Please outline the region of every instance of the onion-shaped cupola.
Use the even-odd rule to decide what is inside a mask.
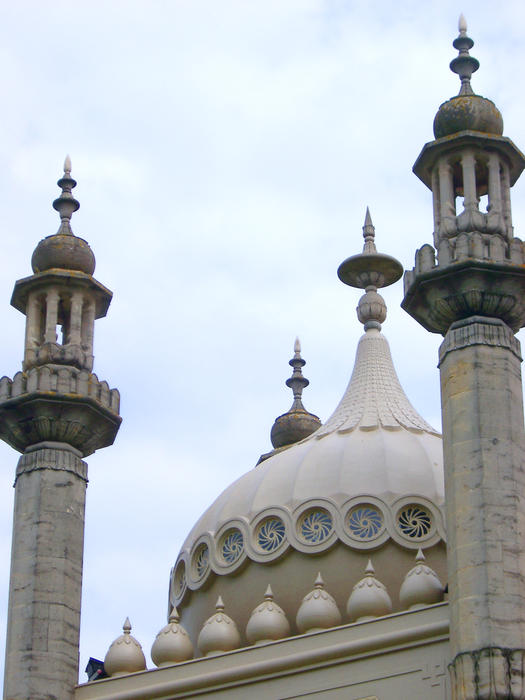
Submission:
[[[416,558],[416,565],[406,575],[399,593],[400,603],[403,608],[415,608],[437,603],[443,600],[444,594],[444,588],[436,573],[429,567],[424,564],[425,557],[421,549],[419,549]]]
[[[317,631],[340,625],[342,621],[341,614],[333,596],[325,589],[325,584],[320,572],[319,572],[315,581],[314,589],[307,594],[303,599],[297,613],[296,620],[297,627],[300,633]]]
[[[434,134],[436,139],[466,130],[502,135],[503,131],[503,120],[500,112],[492,101],[473,92],[471,85],[471,76],[480,67],[477,59],[470,55],[469,51],[475,43],[467,34],[467,22],[462,14],[459,19],[459,36],[454,40],[453,45],[458,51],[458,56],[451,61],[450,69],[460,77],[461,83],[459,94],[441,105],[435,117],[434,124]]]
[[[369,559],[365,572],[365,577],[358,581],[353,588],[347,603],[347,614],[350,621],[365,621],[377,617],[386,615],[392,612],[392,601],[384,584],[375,577],[375,569]]]
[[[259,602],[256,591],[270,583],[279,594],[279,604],[291,625],[291,633],[339,623],[337,609],[343,610],[358,576],[348,575],[365,569],[371,549],[382,580],[389,590],[398,592],[418,548],[424,545],[431,566],[443,577],[446,569],[442,507],[443,503],[442,443],[439,435],[413,408],[403,390],[393,366],[388,343],[380,328],[386,317],[386,304],[377,290],[397,281],[403,272],[399,261],[376,250],[375,230],[368,210],[363,230],[364,251],[345,260],[339,268],[339,278],[348,285],[365,290],[356,311],[366,333],[359,340],[353,372],[342,398],[331,417],[314,432],[286,447],[275,450],[227,488],[203,514],[186,538],[171,575],[170,604],[179,607],[181,620],[194,642],[218,595],[234,596],[235,608],[231,613],[240,629],[245,630],[253,610]],[[333,600],[325,596],[324,583],[311,592],[311,584],[320,569]],[[294,369],[295,378],[300,380],[302,363],[297,346]],[[303,611],[296,615],[306,595]]]
[[[180,618],[177,609],[173,607],[168,620],[168,624],[161,629],[157,635],[151,650],[151,657],[156,666],[160,667],[191,659],[194,653],[193,646],[189,637],[186,631],[179,622]]]
[[[254,644],[260,644],[286,637],[290,634],[290,625],[282,608],[275,602],[271,585],[268,585],[264,596],[264,600],[254,609],[251,615],[246,628],[246,637],[249,643]]]
[[[127,617],[123,626],[123,634],[113,641],[109,648],[104,660],[104,668],[108,676],[118,676],[141,671],[146,669],[146,660],[140,644],[131,634],[131,623]]]
[[[241,639],[236,625],[232,618],[225,613],[225,605],[220,595],[215,605],[215,613],[206,620],[199,635],[197,644],[199,649],[203,655],[208,656],[239,648]]]
[[[309,385],[308,379],[303,376],[302,369],[306,362],[301,356],[301,345],[298,337],[294,345],[294,357],[288,362],[293,369],[292,376],[286,380],[286,384],[293,392],[293,402],[289,411],[276,419],[271,430],[271,441],[274,448],[281,448],[297,442],[307,437],[320,427],[321,423],[319,418],[305,409],[302,402],[302,390]]]

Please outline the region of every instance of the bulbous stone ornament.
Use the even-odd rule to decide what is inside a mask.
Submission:
[[[334,598],[325,589],[325,585],[320,572],[319,572],[315,581],[314,589],[305,596],[297,613],[296,622],[298,628],[301,633],[317,631],[336,626],[341,624],[341,615]]]
[[[123,634],[113,641],[109,648],[104,660],[104,667],[107,674],[112,677],[142,671],[146,669],[146,660],[140,644],[130,633],[132,628],[128,617],[126,619],[123,626]]]
[[[436,573],[429,567],[424,564],[425,558],[421,549],[419,549],[416,558],[417,565],[410,570],[406,575],[401,587],[399,596],[402,609],[414,609],[437,603],[443,600],[443,596],[444,592],[443,587]]]
[[[370,559],[366,568],[366,575],[354,587],[347,603],[347,613],[350,621],[364,621],[392,613],[392,602],[385,586],[375,578],[375,571]]]
[[[208,656],[235,649],[239,647],[241,641],[239,632],[235,623],[224,611],[224,603],[220,595],[216,604],[216,612],[210,617],[205,622],[198,637],[197,645],[199,649],[204,656]]]
[[[281,607],[274,601],[271,586],[268,585],[263,602],[254,609],[249,619],[246,629],[246,636],[250,644],[261,644],[283,638],[289,636],[290,632],[290,626],[285,614]]]
[[[156,666],[161,667],[188,660],[193,658],[194,651],[192,643],[185,629],[179,622],[180,618],[177,609],[173,607],[170,615],[168,624],[159,631],[152,646],[151,653],[151,657]]]

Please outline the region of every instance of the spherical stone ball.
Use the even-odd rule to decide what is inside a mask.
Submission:
[[[465,130],[469,130],[498,135],[503,135],[503,122],[502,115],[492,101],[478,95],[458,95],[441,105],[435,117],[433,126],[435,138],[439,138],[460,132]]]
[[[47,237],[39,242],[33,253],[31,264],[34,273],[36,273],[55,268],[78,271],[93,275],[95,268],[95,257],[89,245],[85,240],[71,234],[62,234],[58,233]]]

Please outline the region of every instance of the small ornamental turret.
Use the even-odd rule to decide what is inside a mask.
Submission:
[[[441,390],[447,531],[452,697],[458,700],[475,700],[480,697],[521,699],[525,678],[525,586],[515,584],[525,579],[523,535],[525,528],[525,483],[523,477],[525,450],[520,344],[514,334],[525,325],[525,259],[523,242],[514,236],[509,191],[525,168],[525,157],[509,138],[503,136],[503,118],[492,102],[471,92],[470,77],[480,64],[468,53],[474,42],[468,37],[465,19],[461,17],[454,47],[459,51],[450,68],[461,77],[460,94],[440,106],[434,122],[435,140],[425,145],[414,166],[414,172],[433,193],[434,247],[426,243],[416,252],[414,269],[405,273],[403,308],[427,330],[445,335],[439,351]],[[408,586],[418,579],[410,575]]]
[[[434,604],[443,600],[444,593],[444,589],[436,573],[431,568],[424,564],[425,557],[421,549],[419,549],[416,558],[416,566],[411,569],[406,575],[401,587],[399,597],[402,609],[411,609]]]
[[[188,660],[193,658],[193,645],[186,631],[179,621],[180,619],[177,609],[173,607],[169,617],[168,624],[161,629],[157,635],[151,650],[151,657],[156,666],[160,667]]]
[[[78,652],[87,464],[81,459],[113,443],[120,425],[119,392],[93,374],[93,345],[95,320],[106,315],[112,296],[109,290],[93,278],[95,258],[87,242],[72,233],[70,219],[80,205],[71,193],[77,182],[71,177],[71,160],[67,157],[64,166],[64,175],[58,182],[62,192],[53,205],[60,215],[60,226],[57,233],[42,240],[35,249],[32,260],[34,274],[16,282],[11,304],[26,316],[26,325],[23,369],[11,379],[5,376],[0,379],[0,438],[21,453],[16,472],[10,595],[5,681],[6,698],[39,698],[43,687],[50,699],[71,700],[78,677]],[[39,622],[43,619],[54,620],[48,629],[45,650],[41,646],[41,632]]]
[[[320,572],[319,572],[315,581],[314,589],[307,594],[303,599],[296,616],[296,622],[298,629],[301,633],[311,632],[329,628],[341,624],[341,614],[333,596],[325,590],[325,585]]]
[[[371,620],[376,617],[387,615],[392,612],[392,602],[385,586],[375,576],[375,570],[370,559],[365,571],[365,577],[355,584],[347,603],[347,612],[350,622]]]
[[[250,644],[261,644],[280,639],[289,636],[290,632],[290,626],[285,614],[281,607],[274,601],[271,586],[268,585],[263,602],[258,605],[252,612],[246,628],[246,635],[247,639]]]
[[[271,440],[274,448],[279,448],[293,444],[307,437],[320,427],[321,423],[320,419],[315,415],[306,411],[302,403],[302,390],[309,385],[309,381],[302,375],[302,367],[306,364],[301,355],[301,347],[299,338],[296,338],[294,346],[294,357],[288,362],[293,369],[292,376],[286,380],[286,385],[292,389],[294,399],[290,410],[276,419],[271,430]]]
[[[123,634],[113,641],[109,648],[104,660],[104,668],[108,676],[113,677],[146,670],[146,660],[140,644],[131,634],[131,623],[127,617],[123,626]]]
[[[209,656],[236,649],[240,646],[241,640],[236,624],[224,611],[224,604],[221,596],[218,596],[214,614],[206,620],[202,628],[198,637],[197,645],[199,649],[204,656]]]

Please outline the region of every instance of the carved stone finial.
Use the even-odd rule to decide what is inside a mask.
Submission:
[[[274,600],[271,585],[268,585],[265,593],[263,602],[258,605],[252,612],[246,628],[246,637],[250,644],[260,644],[286,637],[290,634],[290,626],[285,614],[281,607]]]
[[[123,624],[123,634],[113,641],[109,648],[104,660],[104,667],[109,677],[118,676],[145,670],[146,666],[146,661],[140,643],[130,634],[132,628],[128,616]]]
[[[467,34],[467,24],[464,16],[461,13],[458,24],[459,34],[452,44],[458,51],[460,55],[451,61],[450,66],[451,70],[459,75],[461,82],[460,95],[474,95],[473,91],[471,87],[470,80],[473,73],[479,69],[479,61],[475,58],[469,55],[469,49],[473,48],[474,42]]]
[[[329,628],[341,624],[341,614],[333,597],[325,589],[325,584],[320,572],[319,572],[315,580],[314,587],[303,599],[296,616],[296,622],[298,629],[301,633],[305,633]]]
[[[151,658],[157,667],[166,666],[193,658],[194,651],[192,643],[184,627],[179,623],[180,619],[177,609],[174,605],[170,612],[168,624],[161,629],[157,635],[151,650]]]
[[[71,190],[78,184],[71,176],[71,160],[68,154],[64,162],[64,174],[62,178],[58,180],[57,184],[62,190],[61,194],[53,203],[53,208],[60,214],[61,223],[58,232],[60,234],[73,235],[70,222],[72,214],[79,209],[79,203],[74,197]]]
[[[294,355],[288,364],[293,368],[292,376],[286,380],[286,385],[293,390],[293,402],[289,411],[276,419],[271,431],[271,439],[274,449],[298,442],[314,432],[321,424],[319,418],[305,409],[302,400],[303,389],[309,385],[309,381],[302,375],[302,367],[306,364],[301,355],[301,344],[297,337],[294,344]]]
[[[354,586],[347,603],[347,613],[350,621],[362,621],[389,614],[392,610],[392,603],[386,588],[375,576],[375,571],[370,558],[365,570],[365,576]]]

